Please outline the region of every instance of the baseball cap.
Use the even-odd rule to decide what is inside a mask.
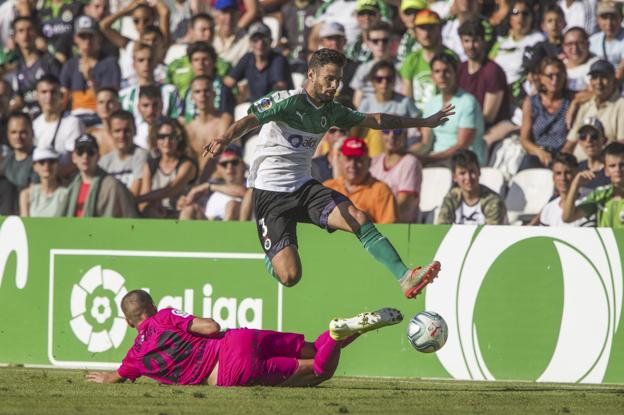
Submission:
[[[428,9],[424,9],[416,14],[414,22],[415,26],[426,25],[441,25],[442,21],[437,13],[433,11]]]
[[[377,0],[357,0],[356,7],[356,11],[358,12],[368,10],[378,12],[380,11],[380,6]]]
[[[537,73],[539,70],[539,65],[542,60],[547,56],[545,49],[537,46],[531,47],[526,47],[523,53],[522,62],[522,66],[523,72],[528,73]]]
[[[89,16],[84,15],[77,18],[74,24],[74,35],[85,34],[95,34],[98,30],[98,24],[94,19]]]
[[[427,9],[427,4],[426,0],[402,0],[400,6],[401,11],[404,11],[410,9],[420,10]]]
[[[233,8],[238,9],[238,5],[236,0],[217,0],[215,4],[214,5],[214,9],[219,10],[223,10]]]
[[[242,148],[238,146],[233,144],[226,147],[226,148],[220,156],[219,159],[220,160],[226,157],[235,157],[241,159],[242,159]]]
[[[345,29],[343,25],[337,22],[327,22],[323,24],[320,30],[319,35],[320,38],[324,38],[334,36],[339,36],[346,37]]]
[[[622,15],[621,11],[615,3],[608,1],[603,1],[598,4],[597,9],[597,16],[601,16],[607,14],[613,14]]]
[[[36,147],[33,152],[33,161],[36,162],[44,160],[48,160],[52,159],[56,160],[59,158],[59,154],[55,152],[52,148],[48,147]]]
[[[270,38],[272,37],[270,28],[268,26],[261,22],[257,22],[252,24],[249,28],[248,32],[250,37],[253,37],[257,35],[261,35]]]
[[[367,146],[365,142],[362,138],[354,137],[350,137],[345,139],[343,143],[341,148],[341,152],[344,156],[349,157],[363,157],[368,155],[368,150]]]
[[[80,147],[86,147],[98,149],[99,147],[97,141],[94,136],[91,135],[87,133],[84,133],[78,137],[75,142],[75,149],[78,149]]]
[[[578,131],[579,136],[583,135],[588,132],[592,130],[597,131],[601,137],[604,137],[604,127],[601,121],[597,117],[593,116],[594,117],[589,117],[585,119],[582,125]]]
[[[613,66],[608,61],[604,60],[598,60],[591,65],[588,73],[590,76],[595,75],[608,75],[615,76],[615,70]]]

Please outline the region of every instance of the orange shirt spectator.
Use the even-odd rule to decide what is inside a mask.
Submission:
[[[366,213],[374,223],[395,223],[397,219],[397,211],[396,202],[391,190],[387,185],[371,176],[369,172],[370,160],[367,147],[363,139],[350,137],[342,144],[339,162],[341,176],[336,179],[327,180],[322,184],[348,196],[355,206]]]

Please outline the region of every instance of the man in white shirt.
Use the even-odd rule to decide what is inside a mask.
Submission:
[[[39,79],[36,86],[37,99],[42,112],[33,122],[34,140],[35,147],[48,147],[53,148],[60,156],[59,174],[63,176],[73,171],[73,164],[69,155],[74,149],[74,142],[84,131],[84,127],[78,118],[70,114],[63,114],[62,109],[62,102],[60,82],[54,75],[45,75]]]

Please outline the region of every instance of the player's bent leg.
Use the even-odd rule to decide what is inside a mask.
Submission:
[[[329,228],[338,229],[353,233],[357,232],[363,224],[369,222],[368,216],[362,211],[356,208],[352,203],[353,202],[347,200],[335,206],[335,207],[331,212],[328,217],[327,223]]]
[[[302,275],[302,266],[296,245],[288,245],[274,255],[270,262],[273,269],[273,273],[284,286],[291,287],[298,283]]]
[[[403,316],[399,310],[392,308],[383,308],[373,312],[364,312],[350,318],[337,318],[331,321],[329,325],[329,335],[336,341],[345,341],[355,335],[382,328],[388,326],[398,324],[403,320]]]
[[[326,373],[320,376],[315,373],[314,366],[314,359],[299,359],[298,361],[299,365],[296,371],[287,380],[277,386],[284,387],[305,387],[316,386],[332,377],[333,373]]]

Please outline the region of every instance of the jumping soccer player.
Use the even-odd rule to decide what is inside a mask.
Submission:
[[[305,341],[302,334],[249,329],[234,329],[222,332],[218,323],[209,318],[199,318],[171,308],[157,310],[150,295],[144,290],[133,290],[123,297],[121,307],[129,326],[137,329],[138,335],[117,372],[93,372],[86,375],[87,381],[99,383],[119,383],[129,379],[133,381],[141,376],[147,376],[165,384],[204,384],[222,386],[315,386],[332,377],[338,365],[341,350],[364,332],[399,323],[403,317],[398,310],[388,308],[370,313],[363,313],[353,318],[332,320],[329,331],[323,332],[313,343]]]
[[[297,246],[296,223],[301,222],[312,223],[331,232],[337,229],[355,233],[365,249],[376,259],[388,268],[398,281],[406,297],[412,298],[437,276],[441,266],[437,260],[424,267],[408,269],[392,245],[374,226],[364,212],[357,209],[346,196],[325,187],[311,177],[310,170],[311,159],[322,136],[332,126],[347,129],[356,126],[365,128],[390,130],[417,127],[437,127],[454,114],[452,105],[447,105],[439,112],[428,118],[411,118],[380,113],[368,114],[353,111],[334,101],[334,97],[342,79],[345,56],[338,51],[322,49],[313,53],[309,62],[308,79],[303,89],[274,92],[251,105],[248,115],[230,126],[224,135],[213,140],[204,147],[203,155],[213,157],[221,153],[231,141],[262,125],[248,180],[249,187],[253,188],[252,197],[257,230],[265,253],[267,270],[284,285],[293,286],[301,279],[302,267]]]

